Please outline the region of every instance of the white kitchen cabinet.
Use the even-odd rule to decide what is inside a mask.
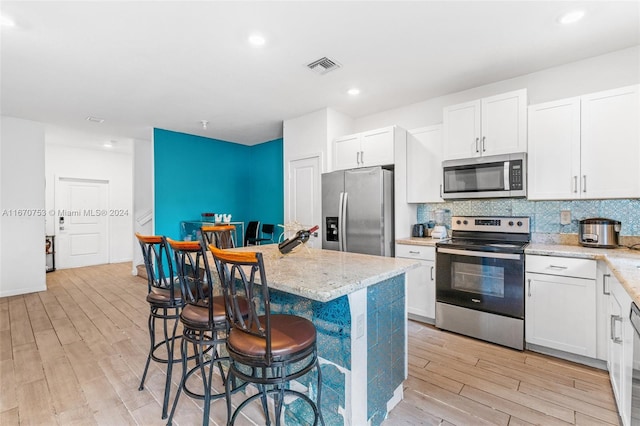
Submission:
[[[529,106],[528,195],[528,199],[575,199],[580,197],[580,193],[577,188],[580,171],[580,98],[576,97],[547,103]]]
[[[441,194],[442,186],[442,125],[436,125],[408,131],[407,136],[407,203],[415,203],[442,202]]]
[[[443,129],[444,135],[443,156],[444,160],[467,158],[521,152],[527,152],[527,102],[526,89],[518,90],[452,106],[445,107],[443,111]]]
[[[333,169],[338,170],[363,167],[394,164],[394,145],[396,134],[396,130],[395,126],[388,127],[336,138],[333,142]]]
[[[525,316],[526,342],[532,344],[594,358],[596,357],[596,260],[544,256],[526,255],[526,289]]]
[[[407,258],[417,260],[421,263],[421,267],[410,270],[406,273],[407,287],[407,292],[406,296],[408,317],[415,320],[431,323],[435,323],[435,247],[401,244],[396,244],[396,257],[403,258]]]
[[[633,337],[634,330],[629,318],[630,308],[632,302],[630,296],[615,277],[611,275],[609,282],[609,316],[608,327],[609,333],[608,356],[608,368],[611,382],[618,409],[623,425],[630,425],[633,357]]]
[[[638,85],[621,88],[537,105],[529,106],[529,177],[528,198],[534,200],[572,199],[636,198],[640,196],[640,137],[639,130],[640,102]]]
[[[596,93],[581,97],[581,198],[633,198],[640,197],[640,84],[623,88]]]

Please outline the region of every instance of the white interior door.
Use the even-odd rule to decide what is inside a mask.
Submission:
[[[289,185],[289,200],[285,222],[297,222],[302,225],[309,228],[316,225],[321,225],[321,210],[320,173],[321,168],[320,161],[320,155],[290,161],[288,169]],[[321,248],[320,230],[316,236],[312,236],[307,244],[310,247],[317,248]]]
[[[109,263],[108,248],[108,197],[109,181],[68,178],[57,178],[55,196],[56,216],[55,220],[57,266],[62,269]]]

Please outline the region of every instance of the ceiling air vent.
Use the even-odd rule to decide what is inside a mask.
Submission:
[[[311,70],[319,74],[325,74],[333,70],[340,68],[341,66],[340,64],[326,57],[323,57],[308,64],[307,67]]]

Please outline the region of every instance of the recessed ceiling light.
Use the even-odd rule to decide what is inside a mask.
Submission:
[[[356,88],[352,88],[347,91],[348,94],[353,96],[361,94],[360,93],[360,89]]]
[[[0,25],[4,27],[15,27],[15,21],[9,17],[4,15],[0,15]]]
[[[570,24],[575,23],[579,21],[584,17],[585,13],[584,11],[580,10],[573,10],[575,11],[571,11],[564,14],[559,18],[559,22],[562,24]]]
[[[264,37],[258,34],[254,34],[249,37],[249,41],[251,45],[258,47],[264,45],[266,41]]]
[[[103,123],[104,121],[104,119],[99,118],[91,116],[87,116],[86,119],[88,121],[98,123]]]
[[[108,141],[103,144],[103,147],[108,148],[113,148],[115,143],[117,142],[113,141]]]

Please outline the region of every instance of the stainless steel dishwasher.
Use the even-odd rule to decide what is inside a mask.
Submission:
[[[634,328],[633,351],[633,367],[632,382],[631,405],[631,425],[640,425],[640,309],[635,303],[631,303],[630,320]]]

